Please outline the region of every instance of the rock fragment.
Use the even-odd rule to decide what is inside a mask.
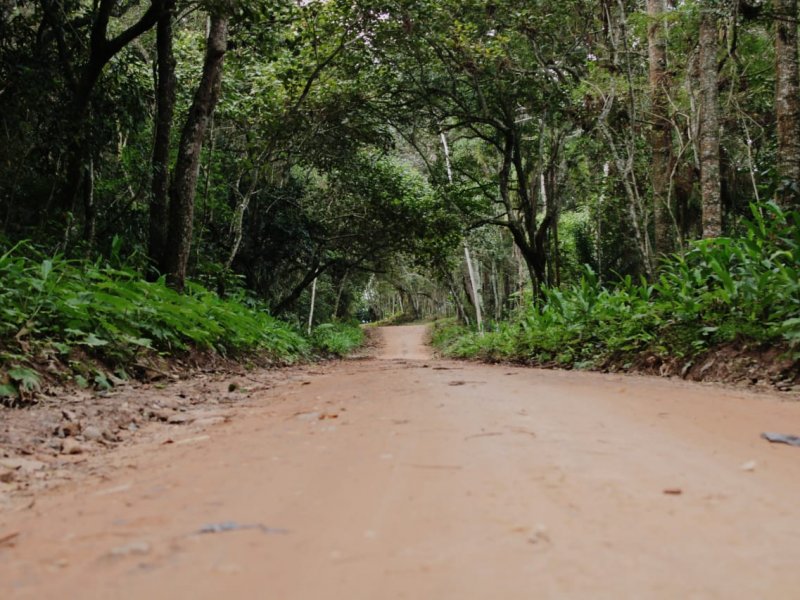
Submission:
[[[82,454],[84,451],[84,447],[77,441],[71,438],[65,438],[61,444],[61,453],[67,455],[73,455]]]

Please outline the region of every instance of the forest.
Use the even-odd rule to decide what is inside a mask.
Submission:
[[[0,19],[0,393],[6,404],[25,404],[50,380],[103,390],[137,374],[156,359],[200,351],[233,358],[257,354],[279,363],[347,353],[362,342],[361,323],[436,320],[433,343],[446,355],[585,369],[630,369],[702,377],[738,361],[737,379],[792,390],[800,371],[800,87],[798,0],[91,0],[1,0]]]

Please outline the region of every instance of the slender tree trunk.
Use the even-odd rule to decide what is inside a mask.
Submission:
[[[700,87],[700,150],[703,238],[719,237],[722,233],[721,189],[720,176],[720,139],[717,61],[718,38],[717,17],[712,11],[706,9],[701,16],[700,31],[699,79]]]
[[[84,227],[83,238],[87,245],[88,252],[91,253],[95,243],[96,236],[97,210],[94,192],[94,183],[95,179],[94,172],[94,162],[91,158],[86,167],[84,176],[85,180],[83,191],[84,199]]]
[[[347,282],[349,271],[345,270],[344,274],[339,282],[333,313],[334,318],[341,318],[340,312],[342,307],[341,305],[341,301]]]
[[[173,51],[173,28],[174,4],[170,4],[167,11],[161,16],[157,25],[157,67],[155,131],[152,160],[152,195],[150,205],[148,254],[152,264],[162,269],[165,265],[165,250],[167,243],[169,211],[169,152],[177,83],[175,74],[176,62]]]
[[[214,15],[211,20],[202,75],[183,129],[174,173],[170,190],[170,201],[168,235],[165,264],[165,268],[170,284],[179,291],[184,289],[192,239],[195,198],[203,140],[220,93],[223,61],[227,48],[228,16]]]
[[[654,205],[655,251],[657,255],[665,255],[674,250],[675,235],[671,227],[672,218],[669,200],[669,184],[671,172],[672,129],[668,113],[668,91],[670,80],[667,70],[667,49],[664,31],[663,18],[666,8],[666,0],[647,0],[647,10],[650,21],[648,27],[649,65],[649,78],[652,127],[650,133],[650,141],[652,149],[652,160],[651,175]]]
[[[239,189],[239,181],[233,189],[240,196],[235,208],[231,226],[231,244],[229,253],[225,263],[227,269],[231,268],[241,245],[243,237],[244,216],[249,206],[250,201],[255,190],[259,175],[259,171],[257,169],[248,189],[244,194]]]
[[[491,262],[491,285],[493,297],[493,301],[494,317],[495,321],[499,321],[501,317],[501,304],[498,286],[498,279],[496,262],[493,258]]]
[[[483,333],[483,323],[481,306],[482,302],[481,295],[478,286],[476,274],[473,265],[469,248],[465,240],[464,245],[465,260],[467,267],[470,284],[470,288],[471,296],[475,310],[476,321],[479,331]]]
[[[312,285],[309,314],[307,326],[307,335],[311,335],[313,324],[315,306],[316,300],[316,296],[317,284],[318,278],[314,278]]]
[[[800,207],[800,78],[798,66],[798,0],[774,0],[773,4],[776,22],[775,34],[776,76],[775,109],[777,120],[777,137],[778,145],[777,168],[779,180],[777,198],[779,203],[785,208]]]

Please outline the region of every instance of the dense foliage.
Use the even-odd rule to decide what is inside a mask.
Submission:
[[[796,356],[800,356],[800,234],[794,224],[799,214],[785,215],[774,205],[766,218],[755,212],[754,220],[746,224],[746,233],[738,238],[719,238],[694,242],[687,253],[665,260],[656,282],[635,281],[629,276],[611,290],[600,285],[595,273],[588,271],[579,283],[563,289],[550,289],[541,308],[528,306],[483,335],[451,323],[438,324],[433,341],[446,354],[461,357],[480,357],[492,360],[510,360],[593,368],[617,357],[629,362],[643,356],[688,358],[715,346],[741,340],[787,345]]]
[[[17,244],[0,254],[0,276],[5,283],[0,298],[0,352],[8,373],[8,380],[0,389],[0,395],[13,398],[35,390],[41,381],[37,371],[42,365],[49,365],[51,374],[83,385],[108,386],[117,378],[129,378],[135,369],[144,369],[153,356],[199,351],[209,351],[223,356],[238,357],[257,354],[274,362],[286,364],[317,354],[343,356],[363,343],[363,333],[358,325],[338,324],[321,325],[308,339],[293,327],[270,316],[265,306],[243,294],[223,299],[197,284],[191,284],[182,295],[166,285],[163,278],[153,282],[144,281],[138,272],[124,265],[102,261],[70,260],[58,255],[46,256],[27,244]],[[58,362],[67,368],[54,367]]]
[[[141,349],[168,352],[196,347],[228,353],[246,348],[301,355],[292,327],[379,319],[399,313],[410,319],[444,315],[491,334],[463,341],[493,354],[540,354],[565,364],[597,361],[616,352],[686,353],[740,336],[795,344],[797,272],[788,260],[792,222],[779,232],[773,202],[789,215],[800,206],[800,97],[797,0],[491,0],[239,0],[230,2],[14,0],[0,10],[0,235],[19,247],[8,255],[3,346],[9,368],[36,351],[34,340],[48,340],[124,363]],[[321,345],[334,352],[356,339],[327,326],[317,335]]]

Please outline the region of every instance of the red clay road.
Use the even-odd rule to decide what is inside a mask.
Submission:
[[[385,343],[376,358],[305,370],[232,412],[232,421],[210,427],[203,435],[173,434],[178,444],[143,443],[103,455],[107,478],[89,477],[38,497],[32,509],[0,513],[0,538],[18,532],[12,543],[0,543],[0,599],[58,599],[393,599],[694,598],[800,598],[800,448],[771,445],[759,437],[762,431],[800,433],[800,404],[774,396],[658,379],[480,365],[433,359],[423,345],[424,327],[384,328]]]

